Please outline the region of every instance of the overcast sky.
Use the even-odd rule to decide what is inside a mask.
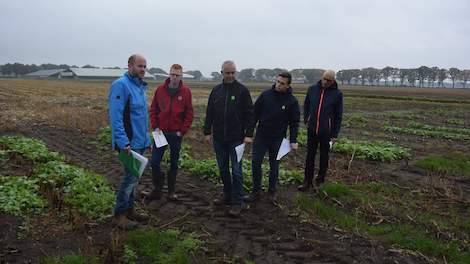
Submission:
[[[40,64],[45,63],[127,67],[127,57],[134,52],[145,55],[149,67],[160,67],[167,70],[172,63],[181,63],[185,70],[199,69],[206,75],[219,70],[222,62],[227,59],[234,59],[239,70],[245,68],[330,68],[335,69],[394,66],[399,67],[417,67],[422,65],[444,67],[454,67],[470,69],[470,0],[336,0],[324,1],[302,0],[243,0],[231,1],[201,0],[197,1],[169,0],[165,1],[149,0],[92,0],[69,1],[51,0],[32,1],[20,0],[0,0],[0,64],[15,62]]]

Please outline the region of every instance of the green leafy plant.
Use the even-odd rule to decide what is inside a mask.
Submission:
[[[151,229],[140,229],[129,232],[125,242],[125,246],[129,251],[131,250],[136,253],[136,259],[138,263],[160,263],[164,264],[181,263],[181,264],[190,263],[189,253],[199,248],[202,242],[193,235],[183,235],[180,231],[175,229],[161,230]]]
[[[9,155],[16,154],[21,156],[31,161],[36,162],[45,162],[55,160],[61,160],[63,159],[58,153],[49,151],[46,147],[42,141],[35,139],[17,136],[4,136],[0,138],[0,147],[7,150]]]
[[[410,157],[409,149],[397,146],[389,142],[383,141],[354,141],[344,138],[337,141],[333,146],[332,151],[351,155],[353,152],[356,158],[377,161],[388,162],[392,161],[406,158]]]
[[[10,176],[8,177],[0,176],[0,210],[13,215],[20,216],[24,216],[27,214],[36,210],[40,210],[45,207],[48,203],[38,194],[39,188],[37,180],[28,178],[23,176]]]

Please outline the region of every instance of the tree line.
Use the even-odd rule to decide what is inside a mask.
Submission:
[[[470,78],[470,70],[466,69],[462,70],[454,67],[449,69],[434,67],[422,66],[418,68],[397,68],[389,66],[382,69],[370,67],[361,69],[344,69],[337,72],[337,79],[341,84],[356,85],[371,85],[422,87],[444,87],[444,81],[449,79],[452,83],[452,88],[456,88],[456,83],[465,89]],[[40,70],[61,69],[67,69],[71,67],[79,67],[75,65],[59,64],[52,64],[48,63],[39,65],[33,64],[9,63],[0,66],[0,71],[2,75],[15,76],[19,76]],[[288,70],[280,68],[269,69],[265,68],[259,69],[247,68],[237,72],[237,78],[243,82],[273,82],[278,74]],[[314,83],[320,79],[324,71],[323,69],[294,69],[289,71],[292,75],[294,83]],[[202,80],[205,76],[198,70],[185,71],[185,73],[194,76],[194,80]],[[148,71],[153,74],[169,74],[161,68],[152,67]],[[212,72],[211,77],[217,81],[223,80],[220,72]],[[84,68],[99,68],[88,64],[81,67]],[[104,67],[108,69],[119,69],[120,67]]]

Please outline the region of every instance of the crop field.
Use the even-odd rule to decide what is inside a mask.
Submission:
[[[274,205],[264,198],[255,204],[248,204],[239,218],[228,217],[226,206],[214,206],[211,200],[219,195],[221,188],[213,147],[204,143],[202,130],[206,104],[211,89],[216,83],[200,82],[188,83],[192,90],[195,118],[189,133],[184,138],[176,189],[181,201],[169,203],[164,196],[160,201],[147,202],[144,196],[152,190],[151,171],[147,169],[137,189],[137,210],[152,216],[150,222],[133,231],[116,230],[111,225],[115,194],[123,175],[117,156],[111,149],[107,109],[108,81],[69,81],[0,79],[0,263],[470,263],[470,90],[454,89],[340,86],[344,95],[344,112],[342,130],[330,156],[330,165],[325,186],[300,194],[295,187],[302,182],[306,152],[307,131],[302,123],[299,134],[300,149],[282,158],[279,179],[279,201]],[[251,154],[246,150],[243,163],[245,193],[251,189]],[[247,83],[254,101],[260,92],[271,87],[270,83]],[[308,85],[293,84],[294,93],[302,106]],[[150,83],[147,95],[150,105],[157,83]],[[263,186],[267,186],[268,160],[263,163]]]

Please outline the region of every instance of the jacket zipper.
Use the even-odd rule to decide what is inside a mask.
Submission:
[[[228,100],[228,91],[227,87],[224,86],[225,92],[225,97],[224,114],[224,139],[226,136],[226,116]]]
[[[323,103],[324,93],[324,89],[322,89],[320,99],[319,105],[317,111],[317,118],[316,131],[317,136],[319,132],[320,120],[320,116],[321,108]]]
[[[170,96],[170,101],[169,108],[170,106],[169,113],[168,124],[168,128],[170,128],[171,119],[172,111],[172,107],[173,97],[175,96]]]

